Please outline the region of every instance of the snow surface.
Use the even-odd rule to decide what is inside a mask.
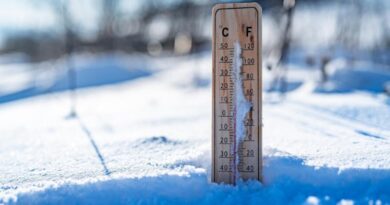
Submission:
[[[211,162],[211,93],[210,80],[211,74],[210,53],[195,56],[178,58],[149,59],[151,69],[146,70],[148,74],[114,84],[96,84],[105,86],[88,86],[78,91],[77,117],[69,118],[69,93],[65,91],[46,94],[42,93],[9,101],[0,105],[0,204],[337,204],[390,204],[390,104],[387,96],[373,92],[360,91],[340,92],[317,92],[315,83],[302,79],[301,86],[290,92],[284,101],[273,100],[265,93],[263,102],[264,146],[264,184],[255,181],[243,182],[236,186],[214,184],[209,181]],[[139,61],[144,62],[144,58],[132,58],[117,65],[126,65],[118,68],[128,70],[139,69]],[[84,61],[86,66],[98,61],[92,58]],[[91,75],[101,67],[90,66]],[[290,70],[291,74],[305,72],[301,70]],[[265,71],[265,82],[268,77]]]
[[[235,84],[234,88],[235,92],[234,99],[235,104],[234,107],[235,107],[233,116],[236,116],[235,121],[234,127],[235,131],[235,145],[233,146],[234,150],[231,150],[230,153],[234,153],[235,156],[237,156],[233,165],[234,169],[233,175],[235,180],[235,183],[239,180],[240,176],[238,169],[240,159],[238,156],[238,145],[243,141],[246,134],[246,131],[244,123],[246,117],[252,106],[252,105],[246,98],[244,94],[242,75],[243,71],[242,70],[243,66],[242,65],[241,52],[242,54],[241,46],[239,42],[235,42],[234,46],[233,65],[233,71],[232,73]]]

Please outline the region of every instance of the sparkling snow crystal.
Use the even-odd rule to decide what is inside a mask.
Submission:
[[[236,179],[239,178],[238,170],[237,169],[239,161],[238,154],[237,156],[238,150],[238,146],[245,136],[245,128],[244,121],[247,114],[249,112],[252,105],[245,97],[243,87],[243,83],[241,74],[242,72],[241,48],[238,41],[234,45],[233,71],[233,76],[235,84],[235,117],[236,115],[235,122],[235,129],[236,143],[234,152],[236,155],[235,165]]]

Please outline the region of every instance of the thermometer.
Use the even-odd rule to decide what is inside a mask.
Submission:
[[[252,179],[257,180],[261,180],[262,176],[262,164],[261,95],[262,90],[261,73],[261,18],[262,14],[261,7],[256,3],[228,3],[215,5],[212,12],[213,28],[212,50],[213,54],[212,64],[213,70],[213,80],[212,95],[213,99],[212,136],[212,181],[217,183],[236,184],[239,179],[246,180]]]

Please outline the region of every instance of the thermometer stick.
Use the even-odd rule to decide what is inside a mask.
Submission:
[[[262,172],[262,155],[261,104],[261,94],[262,90],[261,75],[261,7],[256,3],[228,3],[226,4],[218,4],[213,7],[213,43],[212,47],[213,53],[213,86],[212,90],[213,94],[212,143],[212,181],[217,183],[236,184],[239,179],[246,180],[252,179],[261,180]]]

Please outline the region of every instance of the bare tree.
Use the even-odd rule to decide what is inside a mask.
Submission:
[[[290,46],[291,41],[292,23],[295,5],[295,0],[284,0],[283,5],[283,14],[285,17],[285,23],[282,32],[280,52],[280,56],[276,65],[274,69],[274,75],[271,83],[270,90],[273,91],[279,91],[283,96],[287,90],[287,68],[286,63],[287,65],[288,54]],[[269,69],[273,69],[270,66]]]
[[[70,100],[71,98],[70,106],[70,110],[69,117],[76,117],[77,115],[77,95],[76,91],[77,87],[77,73],[74,67],[72,59],[72,55],[74,51],[75,45],[75,36],[71,28],[71,23],[68,16],[68,12],[66,4],[64,4],[63,7],[63,17],[65,32],[65,47],[66,55],[68,79],[70,94]]]
[[[114,25],[117,13],[119,0],[103,0],[102,3],[102,17],[101,21],[100,38],[105,49],[111,50],[115,49],[116,37],[113,30]]]

